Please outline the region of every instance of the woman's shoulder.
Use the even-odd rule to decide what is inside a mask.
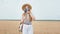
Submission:
[[[25,18],[25,13],[24,14],[23,12],[22,17]]]
[[[22,16],[25,16],[25,13],[23,13]]]

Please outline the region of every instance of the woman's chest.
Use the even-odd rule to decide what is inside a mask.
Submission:
[[[24,16],[24,20],[25,19],[29,20],[30,18],[30,16],[28,14]]]

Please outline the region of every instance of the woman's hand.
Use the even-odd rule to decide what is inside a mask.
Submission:
[[[34,17],[32,13],[28,14],[32,17],[32,20],[35,20],[35,15]]]

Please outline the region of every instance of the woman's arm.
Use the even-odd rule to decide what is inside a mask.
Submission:
[[[31,13],[30,14],[32,18],[32,20],[35,20],[35,16]]]
[[[22,15],[21,23],[19,24],[23,24],[24,20],[24,15]]]

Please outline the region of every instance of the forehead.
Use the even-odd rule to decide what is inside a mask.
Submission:
[[[30,7],[28,5],[24,7]]]

